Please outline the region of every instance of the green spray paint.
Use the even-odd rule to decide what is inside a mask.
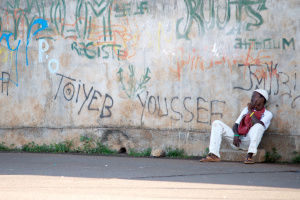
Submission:
[[[235,7],[236,11],[235,17],[236,23],[226,34],[241,34],[242,20],[242,15],[245,11],[247,16],[255,21],[256,23],[246,22],[245,31],[252,31],[251,27],[257,27],[261,26],[264,22],[260,12],[267,9],[265,5],[267,0],[258,0],[254,1],[248,0],[225,0],[226,5],[225,8],[225,14],[222,20],[219,15],[220,11],[219,0],[184,0],[185,4],[187,8],[187,17],[178,19],[176,25],[176,35],[178,39],[185,39],[190,40],[189,35],[191,31],[193,24],[196,24],[198,29],[198,35],[205,35],[207,30],[213,30],[216,26],[218,30],[223,30],[229,23],[232,19],[231,12],[233,12],[233,7]],[[206,20],[205,10],[204,6],[208,3],[209,5],[208,14],[208,20]]]
[[[129,79],[126,83],[126,81],[124,77],[124,72],[122,68],[121,67],[117,73],[119,76],[119,82],[120,80],[122,90],[124,91],[128,98],[132,98],[131,99],[144,92],[146,88],[146,83],[151,79],[149,75],[151,72],[149,68],[146,68],[143,75],[140,77],[139,81],[136,79],[135,74],[135,68],[133,65],[129,65],[128,67],[129,71]]]

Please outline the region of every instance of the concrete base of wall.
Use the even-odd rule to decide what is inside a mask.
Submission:
[[[44,144],[59,143],[65,141],[72,141],[74,147],[81,146],[80,137],[84,136],[98,140],[102,143],[108,145],[109,148],[119,150],[122,148],[127,150],[132,149],[136,151],[142,151],[150,147],[153,149],[159,148],[165,150],[169,148],[174,149],[178,148],[180,149],[184,149],[187,154],[195,156],[204,156],[209,145],[209,138],[210,134],[206,133],[186,132],[177,131],[149,130],[142,129],[118,128],[63,128],[22,128],[18,129],[0,129],[0,134],[1,142],[5,142],[6,147],[12,144],[19,147],[33,141],[37,144],[41,145]]]
[[[230,161],[243,162],[247,154],[247,151],[240,151],[228,149],[222,149],[220,150],[221,160],[228,161]],[[253,156],[253,160],[256,162],[263,162],[265,160],[264,158],[266,151],[263,149],[258,149],[256,156]]]
[[[17,129],[0,129],[0,143],[5,142],[6,147],[12,144],[19,147],[33,141],[37,144],[41,145],[44,144],[59,143],[67,140],[73,142],[74,147],[81,146],[80,137],[84,136],[98,140],[112,149],[119,150],[122,148],[127,150],[132,149],[136,151],[142,151],[150,147],[153,149],[159,148],[165,150],[168,148],[176,149],[177,148],[181,149],[183,148],[188,155],[197,156],[205,156],[206,151],[209,146],[210,132],[195,132],[168,130],[151,130],[124,128],[21,128]],[[265,152],[270,151],[271,153],[274,146],[282,157],[281,161],[290,161],[293,156],[294,151],[300,151],[300,136],[291,136],[273,135],[268,133],[264,136],[258,149],[265,149]],[[232,154],[231,157],[221,158],[224,160],[239,161],[243,161],[246,153],[241,152],[242,155],[236,154]],[[228,149],[228,153],[230,149],[231,149],[224,139],[221,148],[222,149]],[[256,162],[259,162],[263,160],[264,152],[261,151]]]

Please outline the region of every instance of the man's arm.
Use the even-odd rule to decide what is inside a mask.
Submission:
[[[251,117],[251,119],[253,123],[253,125],[257,123],[259,123],[264,126],[264,123],[261,121],[253,114]]]
[[[233,144],[237,147],[239,147],[241,142],[240,138],[239,140],[238,128],[238,124],[236,123],[235,123],[232,129],[234,133],[234,135]]]
[[[240,124],[235,123],[233,127],[232,128],[233,131],[235,135],[238,135],[238,125]]]

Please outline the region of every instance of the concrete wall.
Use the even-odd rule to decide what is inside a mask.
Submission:
[[[269,92],[270,98],[267,107],[274,115],[271,125],[264,137],[261,147],[269,150],[275,146],[285,161],[291,158],[293,150],[300,151],[299,135],[300,131],[299,115],[300,111],[299,50],[299,42],[300,4],[298,0],[254,0],[248,1],[218,0],[97,0],[5,0],[0,2],[0,47],[1,85],[0,102],[1,106],[0,127],[1,141],[18,145],[33,141],[40,143],[60,142],[66,139],[77,138],[81,135],[90,135],[103,137],[106,143],[117,148],[122,146],[141,150],[148,147],[183,148],[190,154],[201,155],[208,146],[211,123],[216,119],[220,119],[231,126],[247,103],[254,89],[263,88]]]

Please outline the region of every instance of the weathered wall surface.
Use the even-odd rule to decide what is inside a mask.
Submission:
[[[299,116],[300,112],[299,49],[300,2],[296,0],[251,0],[247,1],[219,0],[80,0],[6,0],[0,2],[0,70],[1,99],[0,134],[2,141],[19,145],[32,141],[43,143],[58,142],[68,138],[75,138],[83,134],[91,134],[103,137],[108,144],[140,149],[148,147],[174,147],[184,148],[189,154],[201,155],[208,145],[211,124],[215,119],[219,119],[232,126],[240,111],[247,105],[253,89],[262,88],[269,92],[270,98],[267,108],[275,115],[263,141],[262,148],[270,149],[275,146],[284,159],[289,159],[293,150],[300,151],[299,137],[300,131]]]

